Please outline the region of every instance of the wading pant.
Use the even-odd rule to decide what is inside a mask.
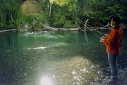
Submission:
[[[108,60],[111,72],[111,81],[117,81],[117,58],[118,54],[109,54],[108,52]]]

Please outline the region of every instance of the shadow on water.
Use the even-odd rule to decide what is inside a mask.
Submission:
[[[1,37],[0,42],[0,85],[44,85],[44,81],[45,81],[45,85],[104,85],[105,81],[109,78],[109,70],[107,60],[107,55],[105,51],[105,46],[101,43],[99,42],[99,38],[95,36],[92,32],[88,31],[86,33],[83,31],[52,31],[46,32],[48,31],[44,31],[42,32],[36,32],[16,33],[10,32],[0,34]],[[124,36],[123,49],[119,57],[118,62],[119,64],[120,62],[120,69],[123,69],[118,73],[121,73],[119,77],[124,79],[124,81],[125,81],[124,77],[120,77],[126,67],[127,52],[126,54],[127,48],[126,40],[127,38],[125,34]],[[122,85],[124,84],[120,84],[118,85]],[[99,34],[98,35],[101,37]]]

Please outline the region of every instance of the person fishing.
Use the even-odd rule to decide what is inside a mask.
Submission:
[[[109,82],[107,82],[108,85],[117,84],[117,79],[118,81],[117,74],[117,58],[121,50],[123,35],[123,31],[120,25],[120,18],[118,17],[112,17],[111,21],[110,25],[111,23],[112,28],[109,34],[105,34],[104,36],[100,38],[100,42],[101,42],[106,45],[106,51],[108,55],[108,60],[110,68],[111,73],[111,77]]]

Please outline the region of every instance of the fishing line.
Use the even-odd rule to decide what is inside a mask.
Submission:
[[[95,30],[101,35],[105,35],[99,31]]]
[[[76,19],[82,24],[85,24],[85,36],[86,34],[86,29],[88,28],[88,30],[92,32],[96,37],[100,39],[100,35],[99,37],[98,35],[86,26],[87,23],[89,19],[87,19],[85,23],[81,20],[80,19]],[[97,32],[102,35],[104,34],[98,31]]]
[[[100,39],[100,35],[99,37],[97,34],[87,27],[96,37]],[[99,31],[99,33],[100,33],[100,32]],[[102,36],[102,33],[101,34]]]
[[[88,28],[88,30],[92,32],[96,37],[100,39],[100,35],[99,37],[96,33],[86,26],[87,23],[89,19],[87,19],[85,23],[81,20],[79,19],[77,19],[80,23],[85,24],[85,33],[86,33],[86,28]],[[104,34],[97,30],[95,31],[97,32],[101,35],[104,36]],[[110,28],[108,31],[109,33]],[[108,25],[109,27],[109,24]],[[85,35],[86,35],[86,34],[85,34]]]

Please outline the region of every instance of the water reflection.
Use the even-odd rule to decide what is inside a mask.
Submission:
[[[53,83],[51,79],[52,78],[50,78],[47,76],[42,76],[42,78],[40,80],[40,84],[38,85],[53,85]]]
[[[36,49],[34,50],[39,49],[44,49],[48,47],[37,47],[35,48],[28,48],[29,50],[32,49]]]
[[[85,59],[81,56],[76,56],[72,58],[70,56],[69,59],[67,59],[60,61],[53,61],[49,63],[51,64],[47,64],[49,65],[45,67],[53,67],[51,68],[47,68],[51,71],[49,72],[52,72],[56,75],[55,78],[56,85],[74,85],[72,84],[81,85],[83,82],[84,84],[84,80],[85,76],[87,79],[86,79],[88,83],[88,80],[87,80],[90,76],[91,78],[94,73],[88,76],[88,71],[86,74],[85,70],[86,71],[85,69],[87,69],[91,66],[92,62],[90,61],[91,60]],[[83,67],[85,66],[86,68]],[[80,84],[77,84],[78,83]]]
[[[1,36],[0,43],[0,48],[4,48],[7,49],[5,48],[9,49],[7,50],[12,49],[18,46],[18,36],[17,38],[18,34],[18,33],[4,32],[5,33],[1,33],[0,36]]]

